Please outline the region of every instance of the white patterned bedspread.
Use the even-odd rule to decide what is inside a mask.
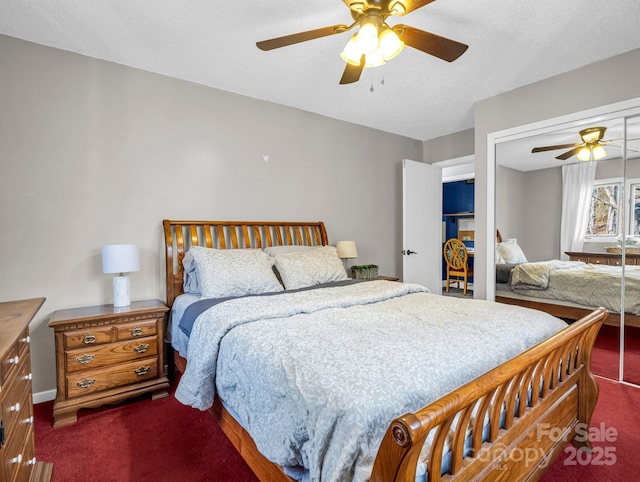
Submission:
[[[196,321],[189,343],[187,368],[176,391],[176,399],[202,410],[212,405],[214,381],[220,396],[235,412],[263,455],[281,466],[303,466],[308,468],[312,481],[352,481],[368,480],[379,444],[391,420],[404,413],[415,411],[566,327],[564,322],[545,313],[514,306],[483,301],[452,298],[429,294],[419,285],[377,281],[341,287],[224,302],[204,312]]]

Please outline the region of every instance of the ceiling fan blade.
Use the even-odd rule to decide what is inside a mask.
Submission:
[[[396,2],[392,0],[389,5],[389,10],[392,11],[394,10],[394,6],[396,3],[400,4],[404,6],[405,12],[394,14],[400,16],[418,9],[426,5],[431,3],[436,0],[400,0]],[[402,10],[402,7],[396,7],[396,11]]]
[[[607,142],[606,147],[613,147],[621,150],[624,148],[621,146],[614,145],[612,144],[608,144]],[[627,148],[626,151],[629,152],[639,152],[636,150]]]
[[[547,151],[559,149],[565,149],[569,148],[578,147],[573,143],[571,144],[555,145],[551,146],[537,147],[532,149],[532,153],[542,152]]]
[[[361,56],[360,64],[356,66],[349,63],[348,62],[341,78],[339,84],[346,84],[353,83],[358,81],[364,68],[365,62],[365,55]]]
[[[340,24],[341,25],[336,25],[289,35],[262,41],[256,43],[257,47],[264,51],[271,50],[294,44],[319,38],[343,32],[347,30],[348,26]]]
[[[556,157],[556,159],[561,160],[566,160],[575,155],[582,149],[582,146],[579,146]]]
[[[468,49],[468,45],[463,44],[456,41],[439,36],[435,34],[417,29],[406,25],[401,24],[393,27],[394,30],[405,44],[446,61],[451,62],[458,58]]]

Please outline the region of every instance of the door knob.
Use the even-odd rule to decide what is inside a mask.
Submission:
[[[417,252],[410,250],[403,250],[402,253],[404,255],[418,254]]]

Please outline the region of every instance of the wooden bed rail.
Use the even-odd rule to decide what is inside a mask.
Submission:
[[[216,221],[163,220],[163,224],[165,240],[165,252],[167,284],[167,300],[168,306],[172,306],[175,297],[183,292],[183,272],[182,259],[191,246],[200,246],[219,249],[260,248],[276,246],[304,245],[309,246],[323,246],[329,244],[324,222],[306,222]]]
[[[607,315],[606,309],[600,308],[555,335],[416,412],[403,415],[392,422],[383,439],[374,464],[371,482],[414,482],[418,461],[425,442],[431,434],[427,469],[428,481],[497,480],[512,480],[537,479],[563,448],[567,441],[573,440],[575,445],[588,447],[589,441],[576,436],[581,423],[588,427],[598,396],[598,387],[590,371],[591,352],[597,334]],[[443,472],[442,457],[449,446],[451,452],[450,467]]]

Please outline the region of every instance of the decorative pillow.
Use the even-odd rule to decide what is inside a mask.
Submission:
[[[497,245],[497,249],[498,253],[502,256],[504,263],[508,263],[515,264],[520,263],[527,262],[527,259],[522,250],[517,243],[517,239],[508,239]]]
[[[261,250],[255,249],[234,249],[222,250],[199,247],[192,247],[189,251],[192,255],[195,263],[197,276],[202,298],[216,298],[283,291],[283,287],[278,281],[273,271],[271,258]]]
[[[183,271],[183,289],[185,293],[197,294],[199,295],[201,293],[196,270],[196,266],[194,258],[192,253],[188,251],[183,258],[182,262],[184,270]]]
[[[337,249],[332,246],[326,246],[301,252],[285,254],[279,254],[275,256],[275,265],[282,279],[285,289],[295,289],[335,281],[339,281],[348,279],[342,260],[338,256]]]
[[[498,245],[496,245],[495,259],[495,263],[498,264],[505,264],[505,260],[504,259],[500,253],[498,249]]]
[[[286,246],[276,246],[266,247],[262,250],[270,256],[274,257],[279,254],[286,254],[307,251],[320,248],[320,246],[293,245],[292,245]]]

